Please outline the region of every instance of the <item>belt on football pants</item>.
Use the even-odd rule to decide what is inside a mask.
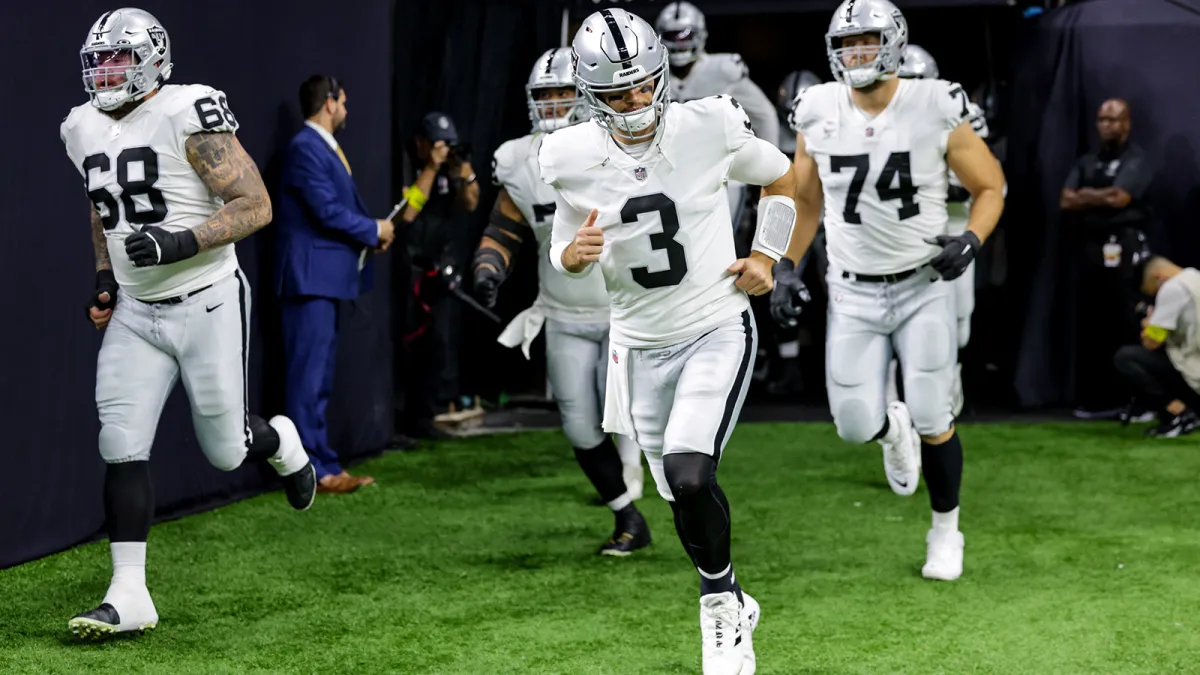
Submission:
[[[912,276],[918,272],[921,268],[915,268],[893,274],[877,275],[870,275],[860,274],[844,271],[841,274],[844,279],[855,281],[873,283],[897,283]]]
[[[212,287],[211,283],[210,285],[197,289],[189,293],[153,301],[139,300],[145,304],[152,305],[173,305],[182,303],[189,298],[198,294]]]

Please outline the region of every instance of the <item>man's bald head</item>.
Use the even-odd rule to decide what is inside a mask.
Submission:
[[[1152,256],[1146,263],[1143,269],[1142,292],[1152,297],[1156,295],[1164,282],[1178,274],[1183,269],[1165,257],[1159,256]]]
[[[1109,149],[1114,149],[1125,143],[1130,133],[1130,108],[1126,101],[1114,98],[1104,101],[1100,106],[1097,118],[1097,124],[1102,145]]]

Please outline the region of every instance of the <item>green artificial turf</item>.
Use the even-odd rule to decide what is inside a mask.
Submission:
[[[602,559],[593,554],[612,526],[606,509],[590,505],[590,489],[558,432],[531,432],[449,442],[410,453],[386,455],[359,468],[380,482],[351,496],[320,497],[310,513],[294,513],[278,492],[154,528],[150,540],[148,581],[161,617],[157,631],[97,646],[75,644],[65,621],[103,598],[109,575],[107,542],[96,543],[0,573],[0,673],[344,673],[633,675],[699,673],[698,584],[673,531],[669,510],[650,487],[641,503],[656,539],[653,547],[627,559]],[[884,480],[877,445],[845,446],[826,423],[739,425],[721,467],[721,481],[732,503],[735,563],[744,588],[760,600],[764,616],[755,637],[760,674],[850,673],[1153,674],[1200,672],[1200,550],[1196,485],[1200,456],[1193,440],[1143,441],[1138,429],[1105,424],[985,425],[963,427],[966,466],[961,527],[966,537],[965,575],[957,583],[928,582],[919,577],[929,513],[926,489],[907,499],[892,495]]]

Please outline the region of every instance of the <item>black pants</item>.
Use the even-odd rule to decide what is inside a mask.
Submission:
[[[1095,411],[1117,409],[1127,404],[1131,393],[1127,384],[1111,366],[1114,353],[1123,346],[1135,342],[1140,331],[1133,307],[1136,302],[1136,282],[1131,278],[1136,272],[1124,254],[1118,267],[1105,267],[1101,241],[1084,242],[1081,254],[1075,304],[1076,317],[1075,344],[1076,402],[1083,409]]]
[[[1193,390],[1171,362],[1164,348],[1151,351],[1140,345],[1130,345],[1119,348],[1113,359],[1116,371],[1122,375],[1135,392],[1138,398],[1152,409],[1164,414],[1168,404],[1175,399],[1182,400],[1189,409],[1200,413],[1200,394]]]
[[[409,428],[430,423],[434,416],[447,411],[449,403],[457,400],[459,393],[458,351],[462,308],[458,299],[443,292],[426,293],[423,289],[429,284],[438,282],[428,276],[433,266],[419,260],[413,265],[404,342],[404,382],[396,387],[403,386],[405,408],[399,423]],[[413,289],[422,289],[419,298]]]

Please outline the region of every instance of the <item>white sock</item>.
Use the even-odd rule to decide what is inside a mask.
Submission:
[[[112,542],[110,546],[113,568],[113,574],[109,589],[103,602],[116,606],[119,601],[118,596],[129,594],[146,593],[145,574],[146,542]]]
[[[280,476],[288,476],[302,469],[309,463],[309,457],[299,442],[289,444],[289,439],[295,435],[294,426],[289,419],[282,416],[272,418],[269,423],[275,430],[280,440],[279,450],[268,461]],[[293,441],[299,438],[292,438]]]
[[[932,512],[932,527],[935,529],[945,529],[951,531],[958,531],[959,507],[955,507],[952,511],[944,513]]]
[[[642,452],[640,446],[630,438],[622,435],[616,435],[615,438],[617,450],[624,467],[641,467],[641,462]]]
[[[608,506],[614,513],[619,511],[632,503],[632,499],[628,492],[627,492],[607,503]]]

